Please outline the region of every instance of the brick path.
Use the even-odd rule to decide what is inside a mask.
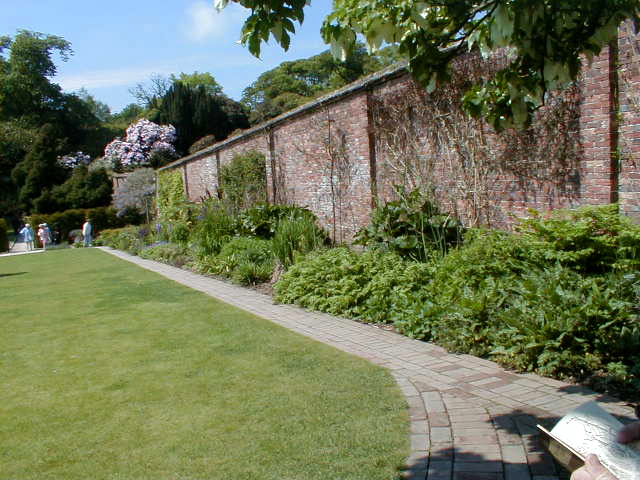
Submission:
[[[633,419],[632,408],[610,397],[594,393],[586,388],[531,374],[518,374],[507,371],[495,363],[468,355],[452,354],[435,345],[415,340],[369,325],[288,305],[274,305],[269,296],[164,264],[139,258],[119,251],[103,248],[107,252],[302,334],[368,360],[389,370],[405,395],[409,407],[411,454],[407,461],[407,479],[416,480],[556,480],[559,474],[552,459],[539,445],[535,424],[540,423],[549,425],[573,408],[589,400],[597,400],[609,411],[623,420]]]
[[[36,249],[29,251],[27,250],[26,243],[18,241],[20,242],[15,242],[8,252],[4,253],[0,253],[0,256],[4,256],[21,254],[36,253],[45,251],[41,249]]]

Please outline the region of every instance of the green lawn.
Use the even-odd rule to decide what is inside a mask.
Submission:
[[[394,479],[408,452],[408,417],[404,398],[388,373],[361,360],[305,338],[95,249],[69,249],[0,259],[0,479],[323,479]]]

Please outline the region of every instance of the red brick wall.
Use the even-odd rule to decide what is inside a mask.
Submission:
[[[398,72],[355,83],[342,90],[253,129],[241,136],[222,142],[164,168],[184,168],[188,195],[192,201],[217,193],[217,166],[230,162],[234,155],[250,150],[262,151],[267,160],[267,190],[270,202],[298,204],[310,208],[338,241],[348,241],[357,230],[368,222],[373,203],[393,198],[392,185],[403,181],[390,166],[390,153],[376,130],[375,101],[389,95],[401,95],[414,87],[407,73]],[[543,210],[589,204],[602,204],[620,200],[621,210],[640,221],[640,120],[639,115],[640,105],[640,46],[629,25],[622,25],[618,39],[589,65],[584,68],[580,85],[575,94],[575,121],[564,124],[556,131],[547,132],[547,138],[534,145],[529,142],[545,129],[532,130],[527,134],[508,132],[497,136],[486,126],[481,129],[488,143],[501,157],[502,166],[487,176],[491,184],[484,189],[493,224],[508,227],[512,213],[526,215],[528,207]],[[485,221],[473,211],[475,191],[461,180],[460,169],[448,156],[456,147],[447,145],[436,152],[430,151],[427,142],[422,142],[419,157],[437,159],[429,174],[436,193],[448,207],[472,223]],[[544,158],[555,159],[558,151],[570,149],[574,163],[565,165],[545,164]],[[416,125],[416,139],[421,140],[432,133],[430,125]],[[533,167],[513,160],[526,158],[528,154],[538,157]],[[616,151],[622,152],[619,163]],[[450,197],[452,192],[459,194],[457,198]]]
[[[636,221],[640,221],[640,38],[633,33],[633,25],[629,22],[620,26],[618,41],[618,54],[619,118],[619,130],[618,149],[620,153],[619,193],[618,194],[621,210]]]

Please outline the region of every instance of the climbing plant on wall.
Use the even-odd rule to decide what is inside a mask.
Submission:
[[[495,56],[491,61],[485,61],[478,55],[471,54],[457,60],[448,89],[439,89],[431,94],[416,84],[374,97],[373,110],[381,175],[410,190],[418,188],[447,210],[464,220],[467,226],[496,226],[504,222],[495,194],[502,189],[507,178],[518,191],[532,191],[544,185],[570,197],[574,187],[571,181],[577,170],[580,145],[577,123],[579,112],[579,98],[575,84],[548,97],[546,107],[538,111],[531,126],[525,130],[507,129],[497,132],[485,122],[470,115],[462,108],[462,94],[475,80],[498,70],[508,58]]]
[[[157,201],[158,212],[160,217],[167,220],[175,219],[177,220],[180,215],[181,208],[187,201],[184,191],[184,183],[181,170],[162,170],[158,172]]]
[[[221,166],[219,170],[219,182],[222,193],[222,199],[228,209],[233,213],[237,213],[267,199],[266,182],[266,168],[265,157],[262,153],[255,151],[248,151],[242,154],[234,156],[229,164]]]

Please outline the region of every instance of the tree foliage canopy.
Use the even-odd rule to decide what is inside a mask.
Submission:
[[[153,122],[173,125],[176,130],[177,139],[175,145],[178,152],[185,153],[196,140],[209,134],[213,134],[218,141],[227,137],[229,133],[238,128],[245,128],[249,126],[247,118],[241,106],[237,103],[223,95],[212,95],[207,87],[203,85],[193,87],[181,81],[176,81],[162,98],[154,114],[150,116]]]
[[[505,47],[511,50],[511,61],[492,78],[472,87],[465,96],[465,108],[474,115],[482,115],[496,128],[527,125],[534,111],[544,103],[546,92],[577,78],[584,57],[591,58],[614,38],[620,22],[627,19],[639,20],[640,4],[637,0],[513,0],[457,1],[370,0],[364,1],[334,0],[334,10],[323,23],[322,34],[337,56],[344,58],[355,43],[357,35],[362,35],[370,49],[375,50],[385,43],[398,45],[399,52],[408,59],[410,71],[417,80],[429,89],[445,83],[449,76],[449,68],[453,60],[472,48],[479,48],[484,55]],[[259,56],[261,43],[272,37],[286,50],[290,44],[290,33],[296,32],[294,22],[303,22],[306,0],[233,0],[252,10],[242,29],[242,42],[254,55]],[[216,0],[216,6],[221,10],[230,0]]]
[[[395,58],[391,49],[387,48],[382,55],[368,55],[364,44],[357,44],[349,53],[344,61],[336,59],[327,51],[306,59],[284,62],[277,67],[260,75],[257,80],[243,91],[242,103],[250,110],[250,124],[256,124],[274,117],[299,106],[318,96],[341,87],[363,76],[376,71],[392,62]]]

